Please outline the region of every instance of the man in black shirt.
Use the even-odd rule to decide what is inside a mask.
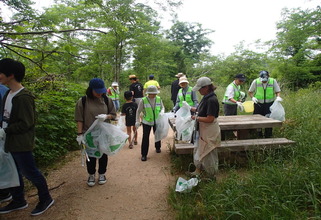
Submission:
[[[171,100],[173,101],[173,105],[175,106],[177,98],[177,96],[178,92],[181,87],[179,85],[179,78],[183,76],[186,76],[182,73],[178,73],[178,74],[174,76],[177,78],[176,80],[172,82],[171,89]]]
[[[138,105],[140,101],[143,97],[143,85],[140,83],[139,83],[137,78],[136,75],[131,75],[130,74],[129,79],[131,82],[131,86],[130,84],[129,90],[132,91],[132,92],[134,99],[133,101]]]

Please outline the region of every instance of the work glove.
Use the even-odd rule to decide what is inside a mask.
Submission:
[[[277,96],[275,101],[276,101],[280,102],[284,100],[280,97],[278,96]]]
[[[77,141],[79,145],[86,143],[84,141],[84,136],[82,135],[77,135],[76,141]]]
[[[0,131],[0,139],[4,140],[6,135],[6,134],[3,128],[1,128]]]
[[[258,103],[258,99],[256,97],[252,97],[252,101],[256,104]]]
[[[244,111],[244,107],[241,102],[236,102],[237,105],[240,111],[243,112]]]
[[[140,125],[140,122],[136,122],[135,125],[136,129],[138,129]]]
[[[165,109],[163,108],[160,113],[164,114],[165,113]]]
[[[108,117],[108,115],[106,114],[100,114],[94,117],[100,121],[100,122],[104,122]]]

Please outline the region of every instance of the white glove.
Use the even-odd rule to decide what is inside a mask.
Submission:
[[[136,129],[138,129],[140,125],[140,122],[136,122],[135,125]]]
[[[82,135],[77,135],[76,141],[77,141],[79,145],[84,144],[84,136]]]
[[[278,96],[277,96],[275,101],[276,101],[280,102],[284,100],[280,97]]]
[[[165,109],[162,109],[160,113],[164,114],[165,113]]]
[[[106,114],[100,114],[96,116],[95,117],[95,118],[102,122],[103,122],[107,119],[108,115]]]
[[[258,103],[258,99],[256,97],[252,97],[252,101],[256,104]]]
[[[5,139],[6,134],[3,128],[1,128],[0,131],[0,139]]]
[[[241,102],[236,102],[237,105],[240,111],[243,112],[244,111],[244,107]]]

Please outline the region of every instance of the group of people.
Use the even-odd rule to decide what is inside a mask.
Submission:
[[[34,97],[21,83],[25,75],[25,67],[21,62],[6,58],[0,61],[0,83],[7,85],[8,87],[0,86],[1,108],[1,118],[0,139],[4,140],[4,150],[11,153],[17,167],[20,186],[0,190],[0,202],[13,200],[8,204],[0,209],[0,214],[27,208],[28,204],[24,195],[24,185],[22,175],[31,181],[38,189],[39,202],[30,215],[39,215],[46,211],[54,202],[49,192],[46,180],[36,166],[32,152],[34,146],[35,130],[35,108]],[[152,74],[143,87],[135,75],[129,75],[131,83],[128,91],[124,92],[125,103],[121,107],[119,102],[119,91],[117,82],[113,82],[111,86],[107,89],[103,80],[99,78],[90,79],[85,95],[78,100],[75,107],[75,120],[77,124],[77,135],[76,139],[79,145],[86,144],[84,135],[96,119],[103,122],[109,122],[117,117],[116,111],[121,108],[121,115],[125,116],[125,122],[129,139],[129,149],[138,144],[137,135],[137,129],[142,126],[143,134],[141,145],[141,161],[147,161],[149,149],[149,138],[151,130],[155,131],[157,127],[156,121],[161,113],[166,112],[162,100],[158,95],[160,87]],[[209,174],[215,174],[218,169],[218,162],[217,149],[222,141],[218,121],[220,107],[213,83],[209,77],[200,77],[194,87],[190,87],[187,77],[182,73],[178,73],[171,87],[173,106],[173,111],[177,112],[184,102],[191,106],[191,119],[196,121],[196,140],[197,146],[194,151],[194,163],[196,167],[194,174],[204,171]],[[249,89],[248,93],[254,103],[254,114],[265,115],[269,113],[269,108],[275,99],[281,102],[280,89],[276,80],[269,77],[268,71],[261,71],[258,78],[253,81]],[[237,107],[242,108],[242,102],[246,96],[239,87],[245,82],[246,78],[244,74],[237,74],[234,80],[227,88],[223,99],[225,115],[237,115]],[[99,185],[107,183],[106,174],[109,155],[103,154],[98,158],[90,156],[86,163],[88,178],[87,182],[88,186],[94,186],[96,182],[96,171]],[[161,141],[156,141],[155,146],[156,153],[161,153]],[[264,137],[271,137],[272,131],[266,128]],[[199,103],[197,97],[197,91],[203,96]],[[98,170],[95,169],[98,161]]]

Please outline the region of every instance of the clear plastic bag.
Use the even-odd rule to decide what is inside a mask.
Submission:
[[[93,157],[100,158],[102,155],[104,153],[110,156],[115,154],[125,145],[128,138],[128,135],[124,132],[118,127],[109,123],[103,122],[99,122],[99,120],[95,120],[94,122],[84,135],[85,137],[86,153],[87,151],[88,156]]]
[[[20,185],[18,173],[14,160],[11,154],[12,153],[6,153],[4,150],[4,141],[2,140],[0,140],[0,189],[4,189],[12,187],[15,187]]]
[[[120,116],[120,117],[117,123],[117,128],[118,126],[120,130],[124,131],[126,128],[125,120],[125,116]]]
[[[190,110],[191,108],[184,100],[183,105],[176,113],[176,121],[175,121],[177,133],[177,138],[180,139],[180,138],[184,141],[190,141],[193,133],[193,131],[195,124],[195,120],[192,120]]]
[[[198,184],[198,179],[196,178],[191,178],[190,180],[186,180],[183,178],[179,177],[176,184],[176,190],[174,191],[178,192],[182,192],[184,193],[191,192],[192,188]]]
[[[168,133],[169,127],[168,119],[172,117],[173,117],[174,113],[170,112],[168,113],[160,113],[159,116],[156,121],[155,139],[155,142],[157,142],[167,137]]]
[[[282,105],[279,101],[274,101],[274,103],[270,106],[270,110],[271,112],[269,116],[269,117],[274,119],[277,120],[281,121],[285,121],[285,111]]]

